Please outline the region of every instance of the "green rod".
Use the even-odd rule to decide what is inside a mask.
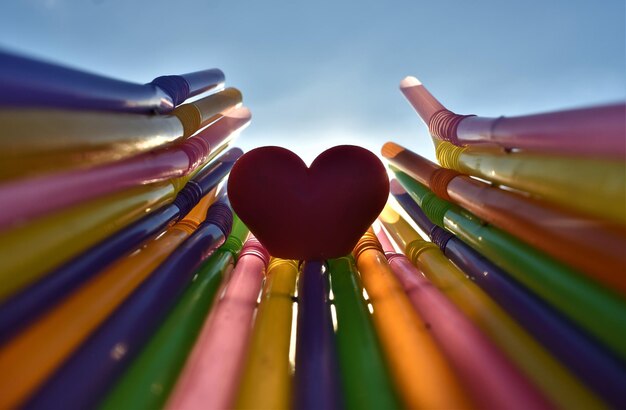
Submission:
[[[404,173],[392,167],[398,180],[433,223],[443,227],[450,231],[511,275],[520,283],[588,332],[622,359],[626,361],[626,302],[614,293],[591,280],[581,273],[567,267],[519,240],[513,236],[483,221],[464,209],[439,198],[430,190]]]
[[[168,397],[203,325],[223,278],[230,271],[248,233],[248,229],[236,216],[232,231],[226,242],[197,270],[195,279],[185,292],[173,310],[150,341],[121,377],[100,406],[100,410],[130,410],[163,408]]]
[[[384,360],[379,348],[377,337],[370,319],[370,314],[363,296],[363,290],[352,255],[328,261],[332,294],[334,298],[333,303],[335,308],[337,321],[336,339],[345,403],[348,410],[358,410],[395,409],[400,407],[393,389]]]

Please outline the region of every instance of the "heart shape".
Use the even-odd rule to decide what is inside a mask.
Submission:
[[[287,259],[306,260],[320,260],[344,256],[350,253],[362,235],[375,220],[382,210],[388,198],[389,182],[385,168],[376,155],[358,146],[344,145],[327,149],[315,159],[310,168],[294,153],[284,148],[271,146],[254,149],[239,158],[232,169],[228,181],[228,196],[235,212],[273,256]]]

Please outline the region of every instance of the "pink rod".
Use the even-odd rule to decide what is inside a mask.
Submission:
[[[386,251],[387,258],[394,273],[402,285],[415,309],[427,323],[438,343],[457,371],[479,408],[538,409],[545,409],[551,407],[542,395],[508,360],[498,348],[477,328],[441,293],[422,274],[403,254]],[[376,236],[389,243],[389,237],[380,229]]]
[[[396,248],[394,247],[393,243],[385,231],[384,232],[383,224],[377,220],[376,220],[372,227],[380,243],[382,248],[385,253],[389,252],[394,253],[396,252]]]
[[[491,118],[459,115],[448,110],[414,77],[407,77],[399,83],[402,92],[424,122],[428,125],[431,135],[458,145],[465,145],[479,143],[487,143],[496,144],[508,149],[522,149],[534,151],[591,156],[609,156],[623,159],[626,154],[626,104],[622,102],[613,104],[514,117]]]
[[[513,117],[488,118],[478,117],[467,117],[459,123],[456,132],[459,145],[489,142],[508,148],[520,148],[530,150],[591,156],[609,156],[623,159],[626,154],[626,103],[616,104]]]
[[[143,154],[113,163],[82,170],[73,170],[14,181],[0,186],[0,229],[15,222],[28,219],[93,198],[134,186],[185,176],[206,161],[212,149],[217,147],[233,133],[247,124],[252,116],[247,108],[239,108],[229,111],[223,118],[183,143],[174,147],[161,149]]]
[[[169,410],[214,410],[232,408],[246,354],[252,327],[252,320],[269,256],[267,252],[256,239],[252,238],[247,241],[242,250],[238,262],[226,287],[224,295],[217,303],[204,325],[171,396],[166,406]]]
[[[416,77],[408,76],[401,81],[400,88],[406,98],[418,114],[427,125],[434,114],[439,111],[446,110],[446,109],[422,84]]]

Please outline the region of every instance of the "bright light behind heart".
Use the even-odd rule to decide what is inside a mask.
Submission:
[[[330,130],[311,131],[303,130],[297,133],[290,134],[284,133],[276,133],[271,136],[271,145],[277,145],[293,151],[309,166],[318,155],[331,147],[339,145],[357,145],[369,150],[375,154],[384,162],[380,150],[384,141],[397,140],[391,133],[387,134],[362,133],[351,130],[329,129]],[[257,147],[253,142],[261,140],[262,135],[257,135],[253,122],[246,132],[245,137],[237,140],[234,145],[239,146],[246,152]],[[434,151],[430,140],[416,137],[413,141],[404,139],[403,143],[412,148],[426,146],[421,152],[430,160],[435,161]]]

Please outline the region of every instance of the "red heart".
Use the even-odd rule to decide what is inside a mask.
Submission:
[[[293,152],[279,147],[263,147],[252,150],[238,159],[230,174],[228,182],[228,196],[235,212],[273,256],[287,259],[306,260],[318,260],[344,256],[350,253],[362,235],[375,220],[382,210],[388,198],[389,184],[387,173],[382,163],[372,152],[356,146],[344,145],[328,149],[316,158],[310,168]]]

